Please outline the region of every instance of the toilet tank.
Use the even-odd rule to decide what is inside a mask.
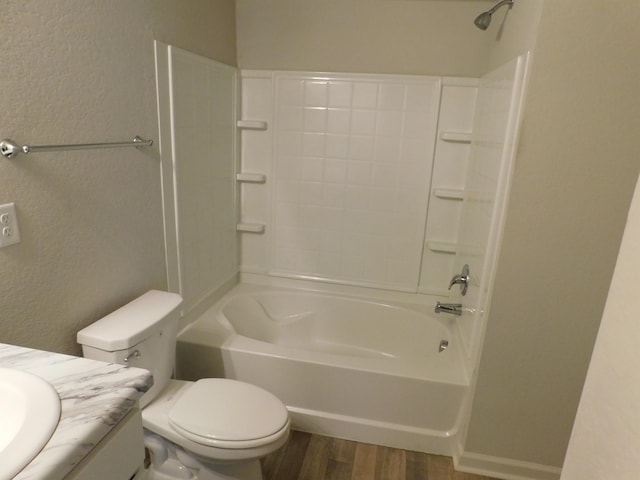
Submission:
[[[154,385],[140,400],[141,407],[145,406],[163,390],[173,373],[175,358],[175,349],[179,323],[182,299],[178,294],[152,290],[78,332],[77,341],[82,347],[84,357],[107,362],[147,369],[153,374]]]

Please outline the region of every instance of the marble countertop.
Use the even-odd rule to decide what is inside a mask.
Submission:
[[[0,367],[17,369],[36,375],[53,385],[61,400],[61,417],[57,428],[44,448],[25,469],[15,476],[14,480],[62,480],[137,403],[139,399],[153,384],[150,372],[141,369],[125,367],[93,360],[10,345],[0,343]]]

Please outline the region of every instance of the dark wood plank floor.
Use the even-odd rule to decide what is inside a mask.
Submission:
[[[296,431],[292,431],[288,444],[280,450],[265,458],[262,463],[263,467],[264,480],[496,480],[486,477],[458,472],[454,470],[451,458],[344,440]]]

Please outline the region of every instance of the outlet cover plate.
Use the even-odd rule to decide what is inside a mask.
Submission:
[[[0,248],[21,242],[20,241],[20,235],[19,231],[16,211],[14,203],[9,203],[7,204],[0,205]]]

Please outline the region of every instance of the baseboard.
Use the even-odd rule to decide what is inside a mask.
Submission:
[[[510,459],[466,452],[464,452],[454,458],[454,463],[456,470],[463,472],[476,474],[508,480],[559,480],[562,468]]]

